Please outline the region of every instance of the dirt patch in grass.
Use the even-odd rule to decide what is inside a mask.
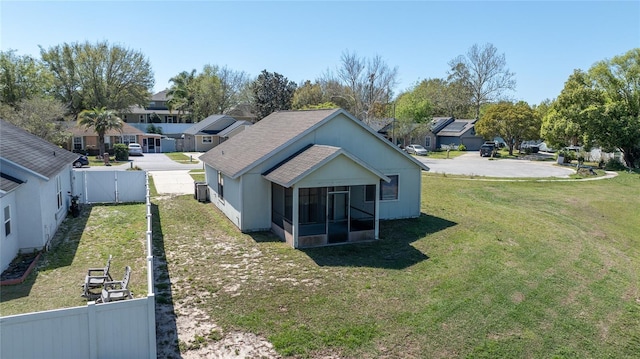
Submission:
[[[241,263],[247,264],[248,258],[261,255],[253,251],[245,254],[233,241],[237,240],[218,231],[212,233],[204,233],[194,232],[194,227],[186,225],[181,229],[165,224],[162,232],[154,234],[154,244],[156,248],[154,269],[156,286],[156,314],[157,356],[163,358],[280,358],[269,341],[256,334],[232,330],[225,332],[201,306],[205,303],[210,303],[215,297],[218,290],[232,293],[239,290],[245,274],[236,273],[237,282],[230,283],[225,281],[221,275],[216,275],[216,270],[206,270],[208,252],[214,252],[220,255],[232,255]],[[179,200],[166,196],[154,198],[164,209],[168,209]],[[172,245],[165,249],[164,240],[171,241]],[[154,218],[159,218],[166,212],[154,214]],[[194,237],[202,239],[194,241]],[[182,232],[179,236],[173,235]],[[195,268],[199,270],[189,270]]]

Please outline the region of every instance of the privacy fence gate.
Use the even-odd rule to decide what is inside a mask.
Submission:
[[[136,202],[140,203],[145,201],[145,191],[146,171],[123,171],[119,170],[107,171],[81,171],[75,170],[72,177],[72,190],[74,195],[80,195],[79,201],[86,204],[91,203],[127,203]]]

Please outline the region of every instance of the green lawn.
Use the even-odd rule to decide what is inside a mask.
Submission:
[[[462,151],[452,150],[447,153],[447,151],[431,151],[428,153],[428,157],[435,159],[441,159],[454,158],[463,155],[467,153],[466,151]]]
[[[0,287],[0,312],[3,316],[7,315],[86,305],[87,300],[81,297],[84,280],[88,268],[103,268],[109,255],[113,256],[110,272],[114,280],[122,280],[125,266],[131,266],[132,272],[130,286],[136,297],[147,295],[145,250],[146,210],[145,204],[113,205],[82,206],[81,216],[77,218],[67,217],[53,239],[51,252],[42,253],[36,270],[20,285]]]
[[[197,162],[198,161],[192,158],[193,157],[188,156],[181,152],[174,152],[170,153],[165,153],[165,155],[175,162],[186,164],[193,163]]]
[[[197,309],[205,314],[189,320],[195,325],[213,322],[222,327],[223,334],[233,330],[256,333],[270,340],[281,355],[301,357],[388,358],[636,358],[640,344],[640,227],[640,175],[621,173],[617,178],[599,181],[525,182],[486,182],[443,176],[423,176],[422,217],[415,219],[384,222],[381,226],[381,240],[369,243],[302,250],[292,249],[268,233],[242,234],[213,205],[196,202],[192,196],[155,198],[155,257],[167,261],[168,272],[159,275],[169,284],[158,286],[157,303],[173,303],[178,317]],[[58,303],[68,305],[78,302],[82,272],[88,264],[101,263],[104,255],[113,252],[118,268],[135,261],[134,278],[144,280],[143,234],[132,206],[94,207],[81,237],[64,262],[31,277],[31,290],[19,298],[7,299],[2,287],[1,314]],[[196,338],[197,344],[181,343],[181,350],[219,339],[219,334]],[[42,280],[71,288],[65,290],[39,286]],[[139,264],[128,252],[140,252]]]

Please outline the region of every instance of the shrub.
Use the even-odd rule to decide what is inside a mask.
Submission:
[[[614,171],[623,171],[627,169],[625,165],[617,158],[611,158],[606,162],[605,166],[605,170]]]
[[[460,144],[457,148],[458,151],[466,151],[466,146],[464,144]]]
[[[563,164],[564,163],[571,163],[571,161],[576,159],[576,157],[575,152],[566,150],[562,150],[558,152],[558,156],[563,156],[564,158]]]
[[[114,145],[114,149],[115,159],[117,161],[127,161],[128,159],[128,146],[125,144],[120,143]]]

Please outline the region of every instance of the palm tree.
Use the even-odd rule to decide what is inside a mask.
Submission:
[[[91,110],[83,110],[78,117],[78,123],[88,128],[93,128],[98,135],[99,147],[99,155],[105,154],[105,143],[104,138],[107,131],[114,129],[122,130],[123,123],[122,119],[118,117],[113,110],[108,110],[104,107],[100,108],[94,108]]]
[[[173,83],[167,92],[167,97],[171,98],[166,102],[170,110],[177,110],[179,119],[184,112],[193,113],[193,107],[195,95],[193,87],[196,79],[196,71],[195,69],[190,72],[184,71],[173,77],[168,81]]]

